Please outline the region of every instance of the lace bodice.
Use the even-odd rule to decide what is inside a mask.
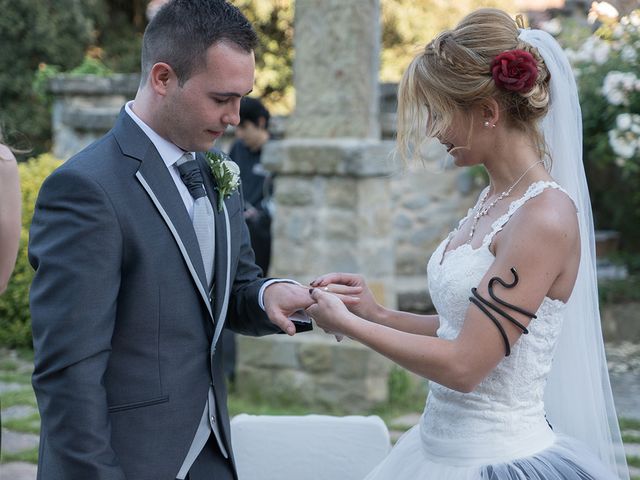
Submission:
[[[449,439],[462,438],[489,441],[493,438],[509,438],[546,424],[543,401],[545,381],[550,368],[555,344],[561,329],[564,302],[546,297],[536,313],[537,317],[529,324],[529,335],[522,335],[512,348],[511,355],[504,358],[472,393],[461,393],[432,382],[422,421],[422,430],[433,437]],[[431,297],[441,320],[437,334],[439,338],[455,339],[462,328],[466,312],[470,305],[469,298],[472,287],[476,287],[495,259],[489,248],[493,238],[504,226],[512,215],[528,200],[538,195],[548,188],[562,189],[554,182],[536,182],[530,186],[523,196],[513,201],[504,215],[495,221],[478,249],[466,244],[445,253],[448,243],[457,230],[451,233],[437,248],[429,261],[427,271]],[[496,328],[488,318],[485,328]]]

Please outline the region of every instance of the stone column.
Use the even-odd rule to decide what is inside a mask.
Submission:
[[[378,115],[378,77],[380,46],[379,0],[295,0],[295,38],[294,80],[296,95],[295,111],[287,130],[287,136],[291,138],[380,138],[380,129]]]
[[[320,274],[336,271],[363,273],[379,302],[391,307],[395,306],[391,176],[392,166],[389,156],[394,143],[380,140],[378,69],[380,42],[379,0],[296,0],[294,81],[296,90],[296,107],[287,124],[284,140],[269,142],[263,152],[262,160],[266,167],[276,173],[274,236],[270,276],[290,278],[306,283]],[[292,337],[240,338],[237,388],[249,395],[261,394],[276,401],[296,399],[305,403],[339,406],[353,412],[386,400],[391,363],[380,355],[348,339],[338,344],[332,337],[319,331]]]
[[[54,96],[52,112],[53,153],[56,157],[65,160],[99,138],[111,129],[120,110],[126,101],[134,97],[139,83],[139,74],[115,74],[107,77],[92,75],[66,75],[62,74],[50,79],[49,90]]]
[[[331,270],[364,273],[380,301],[389,306],[396,305],[393,287],[394,265],[394,249],[392,232],[390,176],[393,167],[389,156],[393,143],[380,141],[378,66],[380,46],[379,0],[296,0],[294,80],[296,91],[296,107],[287,124],[285,140],[269,144],[262,156],[264,164],[276,173],[273,266],[272,275],[292,277],[304,281]]]

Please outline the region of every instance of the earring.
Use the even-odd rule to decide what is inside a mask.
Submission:
[[[496,124],[490,124],[489,121],[485,121],[483,124],[484,127],[487,128],[489,127],[494,128],[496,127]]]

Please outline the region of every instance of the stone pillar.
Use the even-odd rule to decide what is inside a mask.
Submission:
[[[275,191],[276,215],[274,226],[273,275],[290,277],[305,281],[328,271],[358,272],[365,274],[380,301],[389,306],[396,305],[393,287],[394,265],[394,248],[391,211],[392,207],[390,175],[392,168],[390,153],[394,143],[380,140],[379,90],[378,77],[380,41],[379,0],[298,0],[296,4],[294,81],[296,89],[296,107],[287,125],[284,141],[269,143],[263,154],[263,163],[277,174]]]
[[[269,142],[263,151],[262,160],[266,167],[276,173],[274,235],[270,276],[290,278],[306,283],[320,274],[336,271],[363,273],[379,302],[394,308],[396,302],[394,275],[394,240],[392,228],[391,151],[394,142],[381,140],[378,75],[380,39],[379,0],[296,0],[294,81],[296,90],[296,107],[287,124],[284,140]],[[340,343],[320,331],[290,337],[243,338],[239,344],[237,389],[252,396],[261,395],[280,401],[283,395],[307,403],[331,404],[355,411],[387,400],[391,363],[380,355],[348,339]],[[268,351],[289,352],[286,363],[275,369],[265,358],[281,359],[281,355],[260,354],[257,363],[255,352]]]
[[[296,93],[296,106],[286,134],[292,138],[315,138],[322,139],[351,137],[379,139],[380,131],[378,115],[378,77],[380,46],[379,0],[295,0],[295,38],[294,80]]]
[[[54,96],[52,111],[53,153],[56,157],[65,160],[99,138],[111,129],[120,110],[126,101],[134,97],[139,83],[139,74],[115,74],[110,76],[84,75],[61,75],[51,78],[49,85],[49,90]]]

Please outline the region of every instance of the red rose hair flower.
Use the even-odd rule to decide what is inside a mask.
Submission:
[[[491,72],[494,81],[499,88],[520,93],[526,93],[532,89],[538,76],[537,63],[535,59],[529,52],[522,50],[509,50],[501,53],[495,57],[491,64]]]

